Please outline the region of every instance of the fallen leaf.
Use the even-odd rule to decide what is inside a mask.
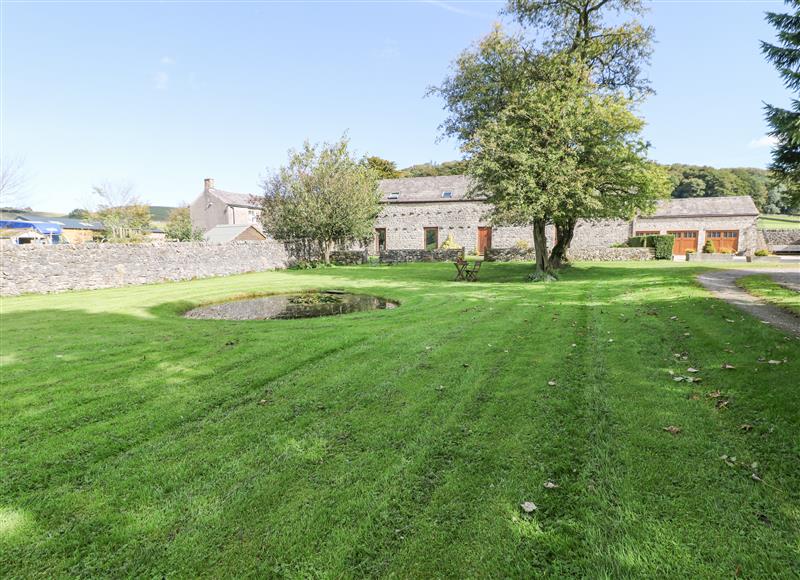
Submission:
[[[763,481],[757,474],[753,473],[752,472],[751,477],[754,481],[761,482]]]
[[[776,360],[772,360],[772,359],[768,361],[768,364],[779,365],[777,364],[782,364],[782,361]]]
[[[752,425],[750,424],[743,424],[739,426],[739,429],[745,432],[750,432],[752,429]]]
[[[547,489],[555,489],[560,487],[559,485],[551,481],[547,481],[542,485]]]
[[[691,400],[699,400],[700,398],[699,394],[695,393],[692,393],[687,397]]]
[[[687,332],[683,334],[685,335],[684,336],[688,337],[692,335],[688,332]]]
[[[557,384],[555,380],[552,380],[548,381],[548,386],[556,386]]]
[[[682,432],[682,428],[672,425],[669,426],[665,427],[664,426],[663,430],[670,433],[674,435],[676,435]]]
[[[538,509],[536,505],[532,502],[526,501],[527,502],[523,502],[520,506],[523,512],[527,513],[531,513],[537,510]]]
[[[673,321],[678,319],[678,317],[677,316],[674,316],[670,317],[670,320],[674,320]]]
[[[735,321],[730,319],[726,319],[726,322],[730,323],[734,323]]]
[[[674,371],[670,370],[668,370],[668,373],[672,376],[674,375]]]
[[[728,363],[724,363],[721,368],[724,369],[735,369],[736,367]]]
[[[265,399],[263,399],[259,401],[260,406],[261,405],[265,405],[269,402]]]
[[[673,381],[678,382],[680,382],[686,380],[686,377],[681,376],[677,376],[673,378]]]
[[[720,399],[716,401],[715,406],[718,409],[727,409],[729,402],[729,401],[724,399]]]
[[[687,372],[694,373],[700,372],[699,369],[698,369],[691,367],[687,369]]]
[[[718,390],[716,390],[711,392],[706,395],[710,398],[718,398],[721,396],[721,392]]]
[[[463,363],[463,365],[461,365],[465,368],[468,368],[470,366],[469,363]]]

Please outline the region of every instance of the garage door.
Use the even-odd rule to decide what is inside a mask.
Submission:
[[[706,239],[711,241],[716,251],[719,252],[724,249],[734,252],[738,251],[738,240],[739,234],[738,230],[711,230],[706,232]]]
[[[697,251],[698,237],[698,231],[669,231],[668,233],[675,236],[673,251],[673,254],[677,255],[681,255],[685,254],[687,250]]]

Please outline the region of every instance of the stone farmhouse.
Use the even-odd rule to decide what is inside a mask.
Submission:
[[[200,196],[190,204],[190,218],[194,227],[206,232],[219,225],[253,225],[260,228],[261,207],[255,202],[253,194],[234,193],[216,189],[214,180],[207,177],[204,181],[204,189]]]
[[[371,255],[387,250],[430,250],[439,248],[449,236],[468,253],[483,254],[487,248],[510,248],[522,242],[533,246],[531,227],[492,226],[489,217],[490,206],[479,196],[469,196],[471,182],[467,176],[438,176],[381,180],[380,186],[383,208],[376,221],[374,241],[368,249]],[[578,221],[572,245],[575,249],[605,248],[622,243],[634,235],[671,233],[676,236],[674,252],[682,255],[688,250],[700,251],[708,238],[718,251],[724,249],[737,253],[755,250],[758,244],[757,221],[758,211],[750,196],[731,197],[672,199],[661,201],[652,216],[636,216],[633,220],[616,220]],[[260,210],[250,194],[236,194],[215,189],[213,180],[207,179],[203,193],[189,206],[193,225],[207,231],[220,224],[259,224]],[[550,228],[547,235],[550,243],[554,242],[554,229]]]

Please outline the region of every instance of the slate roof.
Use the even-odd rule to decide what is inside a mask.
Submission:
[[[723,197],[704,197],[679,199],[675,198],[658,202],[656,212],[651,216],[656,218],[702,216],[758,216],[759,212],[750,196],[727,196]]]
[[[33,214],[18,214],[18,219],[25,221],[43,221],[58,224],[64,229],[92,230],[97,231],[103,230],[104,228],[101,222],[63,217],[49,218],[40,217]]]
[[[205,241],[213,243],[223,243],[233,241],[241,234],[250,228],[253,228],[261,234],[261,232],[251,224],[224,224],[222,225],[218,225],[205,233]]]
[[[466,175],[404,178],[381,180],[378,187],[382,195],[382,203],[416,203],[479,200],[484,198],[479,194],[468,198],[468,193],[471,186],[471,179]],[[756,216],[760,214],[750,196],[727,196],[725,197],[708,197],[665,200],[658,202],[656,212],[649,217],[659,218],[701,216]],[[444,191],[452,192],[452,196],[448,198],[441,197]],[[396,199],[389,197],[393,194],[398,194]]]
[[[408,178],[388,179],[379,181],[379,190],[382,194],[382,201],[388,203],[409,203],[453,201],[462,201],[481,198],[480,196],[473,198],[467,197],[471,184],[471,180],[468,176],[460,175],[453,176],[418,177]],[[442,192],[451,192],[452,196],[448,198],[442,198]],[[390,199],[390,195],[395,193],[399,194],[397,199]]]
[[[241,207],[256,209],[261,209],[260,205],[252,202],[253,194],[234,193],[221,190],[215,188],[208,191],[218,198],[225,204],[230,206]]]

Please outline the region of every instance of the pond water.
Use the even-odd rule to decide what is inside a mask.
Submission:
[[[276,295],[238,300],[198,307],[187,312],[184,317],[198,319],[243,320],[292,319],[339,315],[370,310],[396,308],[397,304],[374,296],[336,292],[307,292],[309,293]]]

